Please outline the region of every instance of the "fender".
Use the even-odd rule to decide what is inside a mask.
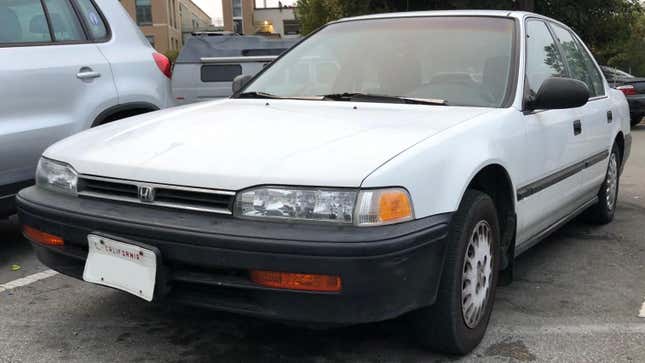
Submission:
[[[513,108],[495,110],[460,123],[440,133],[426,139],[404,151],[371,173],[363,182],[362,187],[403,186],[410,192],[416,218],[421,218],[436,214],[456,212],[467,188],[477,173],[487,166],[497,164],[504,168],[514,189],[522,181],[518,177],[524,167],[525,141],[525,126],[521,114]],[[513,196],[514,208],[517,200]]]

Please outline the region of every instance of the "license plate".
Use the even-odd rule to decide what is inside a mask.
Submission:
[[[147,301],[152,301],[154,292],[157,268],[157,257],[154,251],[101,236],[90,234],[88,238],[89,251],[84,270],[83,279],[88,282],[111,287],[130,293]]]

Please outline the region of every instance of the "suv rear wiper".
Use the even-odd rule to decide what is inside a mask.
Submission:
[[[442,99],[413,98],[411,97],[393,96],[373,94],[357,93],[340,93],[336,94],[330,94],[321,96],[323,100],[342,101],[375,101],[411,104],[440,105],[447,105],[446,101]]]

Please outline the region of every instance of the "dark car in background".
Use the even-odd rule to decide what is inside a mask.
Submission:
[[[627,99],[630,107],[631,125],[634,126],[640,123],[645,114],[645,78],[641,77],[636,77],[618,69],[606,66],[600,66],[610,86],[623,92]]]

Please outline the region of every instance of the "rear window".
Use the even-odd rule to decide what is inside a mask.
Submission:
[[[234,78],[242,74],[242,69],[241,65],[237,64],[231,64],[229,65],[206,65],[202,66],[201,71],[201,78],[202,82],[230,82],[234,80]]]

